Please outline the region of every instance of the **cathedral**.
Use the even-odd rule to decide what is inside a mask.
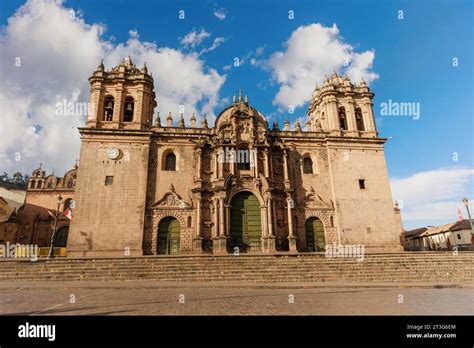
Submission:
[[[84,127],[79,129],[81,137],[81,151],[74,191],[74,218],[71,223],[67,244],[68,256],[125,256],[169,254],[309,252],[324,251],[327,245],[336,244],[364,245],[366,251],[400,251],[399,235],[402,229],[399,209],[393,204],[384,155],[385,139],[378,136],[372,109],[373,94],[363,80],[357,85],[335,73],[313,92],[305,124],[292,124],[286,119],[282,127],[275,121],[271,126],[249,98],[239,93],[210,125],[204,117],[199,122],[193,113],[187,125],[183,115],[153,115],[161,96],[155,95],[153,78],[145,66],[138,69],[128,57],[110,71],[101,63],[89,79],[91,86],[90,103],[93,107]]]

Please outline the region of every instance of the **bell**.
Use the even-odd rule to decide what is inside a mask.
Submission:
[[[133,111],[132,104],[130,103],[128,103],[126,109],[126,111]]]
[[[113,106],[112,101],[108,101],[106,105],[106,109],[113,109]]]

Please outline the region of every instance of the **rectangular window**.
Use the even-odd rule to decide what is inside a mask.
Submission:
[[[366,188],[365,183],[365,179],[360,179],[358,180],[359,184],[359,188],[361,189],[365,189]]]
[[[105,185],[108,186],[113,184],[113,178],[115,177],[111,176],[106,176],[105,179]]]
[[[459,234],[457,234],[457,238],[460,239],[461,239],[461,235]]]

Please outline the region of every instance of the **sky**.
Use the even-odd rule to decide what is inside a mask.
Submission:
[[[244,1],[60,0],[1,0],[0,8],[0,171],[30,173],[42,162],[45,170],[61,176],[79,156],[80,142],[77,127],[83,126],[86,115],[58,115],[57,104],[63,102],[88,102],[89,94],[88,78],[103,58],[107,70],[129,55],[139,67],[145,62],[154,76],[158,107],[154,110],[162,115],[178,114],[179,105],[185,105],[185,119],[194,112],[199,118],[205,115],[211,123],[239,89],[249,96],[250,102],[272,122],[276,118],[281,126],[286,116],[292,122],[304,119],[314,87],[334,71],[348,75],[356,84],[364,77],[374,94],[374,113],[380,136],[387,138],[386,161],[394,200],[400,201],[404,225],[407,229],[450,222],[457,219],[457,207],[468,217],[461,201],[464,196],[474,201],[473,78],[473,5],[471,1],[300,1]],[[402,116],[384,114],[382,104],[411,103],[420,112]],[[295,108],[294,113],[288,112],[291,105]]]

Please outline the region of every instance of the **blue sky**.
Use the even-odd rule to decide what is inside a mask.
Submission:
[[[374,60],[368,70],[379,76],[369,84],[375,94],[374,110],[380,136],[390,138],[386,146],[387,164],[393,190],[408,192],[407,186],[414,185],[411,196],[422,195],[427,199],[396,197],[414,205],[435,205],[446,212],[442,217],[407,220],[408,227],[446,222],[457,218],[453,206],[465,195],[473,199],[473,86],[473,4],[469,1],[198,1],[67,0],[59,7],[68,9],[73,8],[86,25],[100,24],[106,29],[99,38],[115,47],[130,40],[130,30],[136,31],[140,42],[153,42],[158,47],[167,47],[187,55],[210,46],[217,37],[225,39],[217,48],[199,56],[203,74],[208,74],[211,68],[225,78],[220,84],[213,95],[218,98],[218,106],[214,107],[214,113],[218,114],[225,104],[221,99],[230,98],[241,87],[249,97],[251,103],[265,115],[276,116],[281,125],[285,116],[293,120],[306,114],[307,103],[297,108],[294,115],[289,115],[275,100],[282,83],[275,79],[274,71],[265,64],[275,52],[286,52],[285,43],[298,28],[316,23],[328,28],[335,24],[339,31],[339,39],[352,46],[353,51],[358,53],[374,51]],[[420,103],[421,117],[417,121],[410,117],[380,117],[380,103],[389,101]],[[0,24],[3,28],[3,40],[8,37],[8,20],[25,1],[7,0],[0,3]],[[203,31],[211,35],[193,49],[179,42],[189,33]],[[430,199],[430,186],[418,192],[420,180],[424,182],[428,176],[430,185],[444,185],[438,196]],[[231,65],[235,57],[246,60],[243,65],[226,70],[225,65]],[[6,146],[0,147],[0,154],[14,151]],[[38,123],[38,139],[46,125]],[[185,10],[185,20],[180,20],[177,13],[181,10]],[[226,14],[224,19],[216,18],[215,11]],[[56,159],[52,153],[44,156],[46,161]],[[197,101],[194,106],[200,111],[203,102]],[[455,56],[459,61],[458,67],[451,65]],[[294,10],[294,19],[290,20],[287,13]],[[249,64],[251,58],[256,59],[260,64]],[[38,70],[47,69],[44,64],[36,66]],[[14,170],[15,166],[5,164],[7,170]],[[403,10],[403,19],[399,19],[399,10]],[[259,46],[264,53],[255,54]],[[156,98],[160,108],[160,93]],[[159,109],[162,114],[169,111]],[[59,166],[58,171],[67,169]],[[88,73],[82,77],[86,81]]]

